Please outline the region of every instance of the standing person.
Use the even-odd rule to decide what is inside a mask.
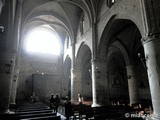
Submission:
[[[55,112],[57,115],[58,108],[60,104],[60,99],[58,95],[58,93],[55,98]]]
[[[68,96],[66,96],[65,108],[65,112],[66,120],[69,120],[69,117],[72,116],[73,111],[72,110],[72,106]]]
[[[54,95],[51,95],[50,102],[50,109],[53,109],[55,112],[55,100]]]
[[[80,93],[79,95],[78,93],[78,100],[79,104],[83,104],[83,98]]]

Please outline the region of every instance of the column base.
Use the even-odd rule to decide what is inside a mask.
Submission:
[[[130,103],[130,106],[135,107],[139,107],[140,109],[140,103],[136,102],[138,103]]]
[[[9,105],[9,109],[17,109],[17,107],[16,103],[13,103]]]
[[[9,109],[7,110],[0,111],[1,114],[10,114],[10,110]]]
[[[130,101],[130,105],[140,104],[139,103],[141,102],[139,100],[135,100],[133,101],[134,100]]]
[[[95,103],[94,103],[90,106],[93,107],[101,107],[102,105]]]

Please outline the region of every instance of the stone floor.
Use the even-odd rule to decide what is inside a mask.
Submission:
[[[19,106],[17,110],[14,110],[10,113],[14,114],[15,111],[16,115],[16,118],[18,118],[14,120],[30,120],[34,119],[33,120],[38,118],[43,117],[43,119],[48,120],[52,118],[52,120],[66,120],[65,116],[64,115],[64,111],[65,111],[64,107],[60,106],[58,110],[58,113],[56,114],[47,106],[40,102],[31,103],[27,103],[27,102]],[[70,119],[71,120],[82,120],[86,120],[86,117],[84,116],[82,116],[82,119],[80,119],[78,113],[80,112],[77,112],[77,116],[75,112],[74,117],[74,119],[73,119],[73,115]],[[124,118],[124,116],[122,119],[118,118],[119,119],[109,119],[110,120],[125,120],[123,119],[128,120],[143,120],[139,118],[126,118],[128,117]],[[95,119],[94,117],[90,117],[92,118],[89,118],[89,120],[102,120],[100,119]],[[152,119],[148,119],[146,120],[150,120]],[[5,119],[8,120],[8,119],[9,118]],[[109,120],[107,119],[105,119],[105,120]],[[10,119],[13,120],[15,119]],[[1,117],[0,119],[1,120]]]

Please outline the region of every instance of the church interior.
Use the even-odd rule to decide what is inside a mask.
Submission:
[[[160,39],[160,17],[159,12],[160,4],[160,0],[0,0],[0,119],[23,120],[73,120],[123,120],[127,119],[160,120]],[[51,95],[58,95],[60,99],[58,114],[53,114],[52,110],[48,107]],[[68,119],[65,118],[65,108],[64,104],[67,98],[71,101],[73,112]],[[32,104],[31,100],[33,93],[37,96],[37,101]],[[79,102],[79,95],[81,95],[81,102]]]

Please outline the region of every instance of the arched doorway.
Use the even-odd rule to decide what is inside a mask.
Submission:
[[[77,58],[77,70],[80,71],[81,71],[81,79],[78,80],[81,81],[81,91],[80,93],[82,94],[84,101],[92,101],[92,86],[91,71],[91,51],[90,49],[86,44],[82,43],[81,48],[80,46],[77,56],[76,60]]]
[[[114,47],[112,46],[108,53],[107,58],[107,68],[108,82],[107,80],[108,84],[108,88],[109,94],[108,93],[109,100],[111,104],[117,104],[118,102],[122,103],[127,104],[128,100],[129,100],[128,91],[128,86],[127,75],[125,59],[124,59],[123,55],[119,49],[120,48]]]

